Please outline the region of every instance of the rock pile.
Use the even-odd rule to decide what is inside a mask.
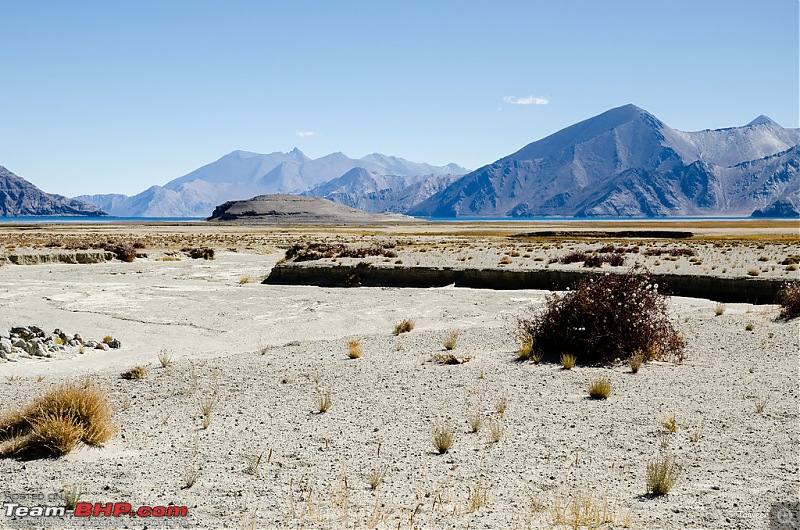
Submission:
[[[81,354],[88,348],[104,350],[121,348],[121,341],[110,336],[106,337],[101,341],[84,340],[80,334],[69,334],[57,328],[52,333],[48,333],[38,326],[31,325],[13,327],[9,330],[0,329],[0,360],[13,362],[20,358],[30,358],[34,357],[47,358],[52,358],[61,353],[69,353],[71,348]]]

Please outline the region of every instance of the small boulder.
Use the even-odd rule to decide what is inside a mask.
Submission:
[[[118,339],[114,338],[106,344],[113,349],[117,349],[121,348],[121,343]]]
[[[106,351],[109,349],[108,344],[100,342],[102,343],[97,343],[95,347],[93,348]]]

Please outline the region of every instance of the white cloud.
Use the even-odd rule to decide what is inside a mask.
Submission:
[[[538,105],[546,105],[549,103],[549,99],[542,97],[529,96],[525,97],[507,96],[503,98],[504,103],[519,105],[529,105],[533,104]]]
[[[299,131],[296,133],[299,137],[303,138],[307,137],[316,136],[317,134],[316,132],[312,131]]]

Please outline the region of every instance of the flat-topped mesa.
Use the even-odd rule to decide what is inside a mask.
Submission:
[[[257,196],[247,200],[229,201],[216,207],[208,221],[232,221],[278,223],[282,222],[301,223],[327,223],[407,221],[414,220],[406,216],[384,213],[370,213],[333,202],[325,199],[281,194]]]

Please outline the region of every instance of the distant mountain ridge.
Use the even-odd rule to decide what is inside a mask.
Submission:
[[[687,132],[672,129],[651,114],[633,105],[625,105],[570,126],[493,163],[469,173],[407,212],[412,215],[440,217],[519,217],[542,216],[586,217],[735,216],[747,216],[757,211],[780,211],[795,216],[800,209],[800,178],[798,174],[798,130],[784,128],[765,116],[760,116],[744,127]],[[777,202],[784,206],[772,208]]]
[[[115,195],[83,195],[75,198],[104,207],[113,215],[131,217],[208,217],[218,205],[231,200],[244,200],[254,196],[284,193],[300,194],[339,177],[356,167],[377,175],[391,175],[404,178],[468,173],[466,169],[453,164],[440,167],[376,153],[357,159],[352,159],[341,153],[333,153],[313,160],[296,148],[287,153],[278,152],[263,154],[235,150],[215,161],[161,186],[153,186],[136,195],[130,197]]]
[[[92,204],[58,195],[46,193],[28,181],[16,175],[4,167],[0,165],[0,217],[35,216],[79,216],[98,217],[107,215],[103,210]]]

